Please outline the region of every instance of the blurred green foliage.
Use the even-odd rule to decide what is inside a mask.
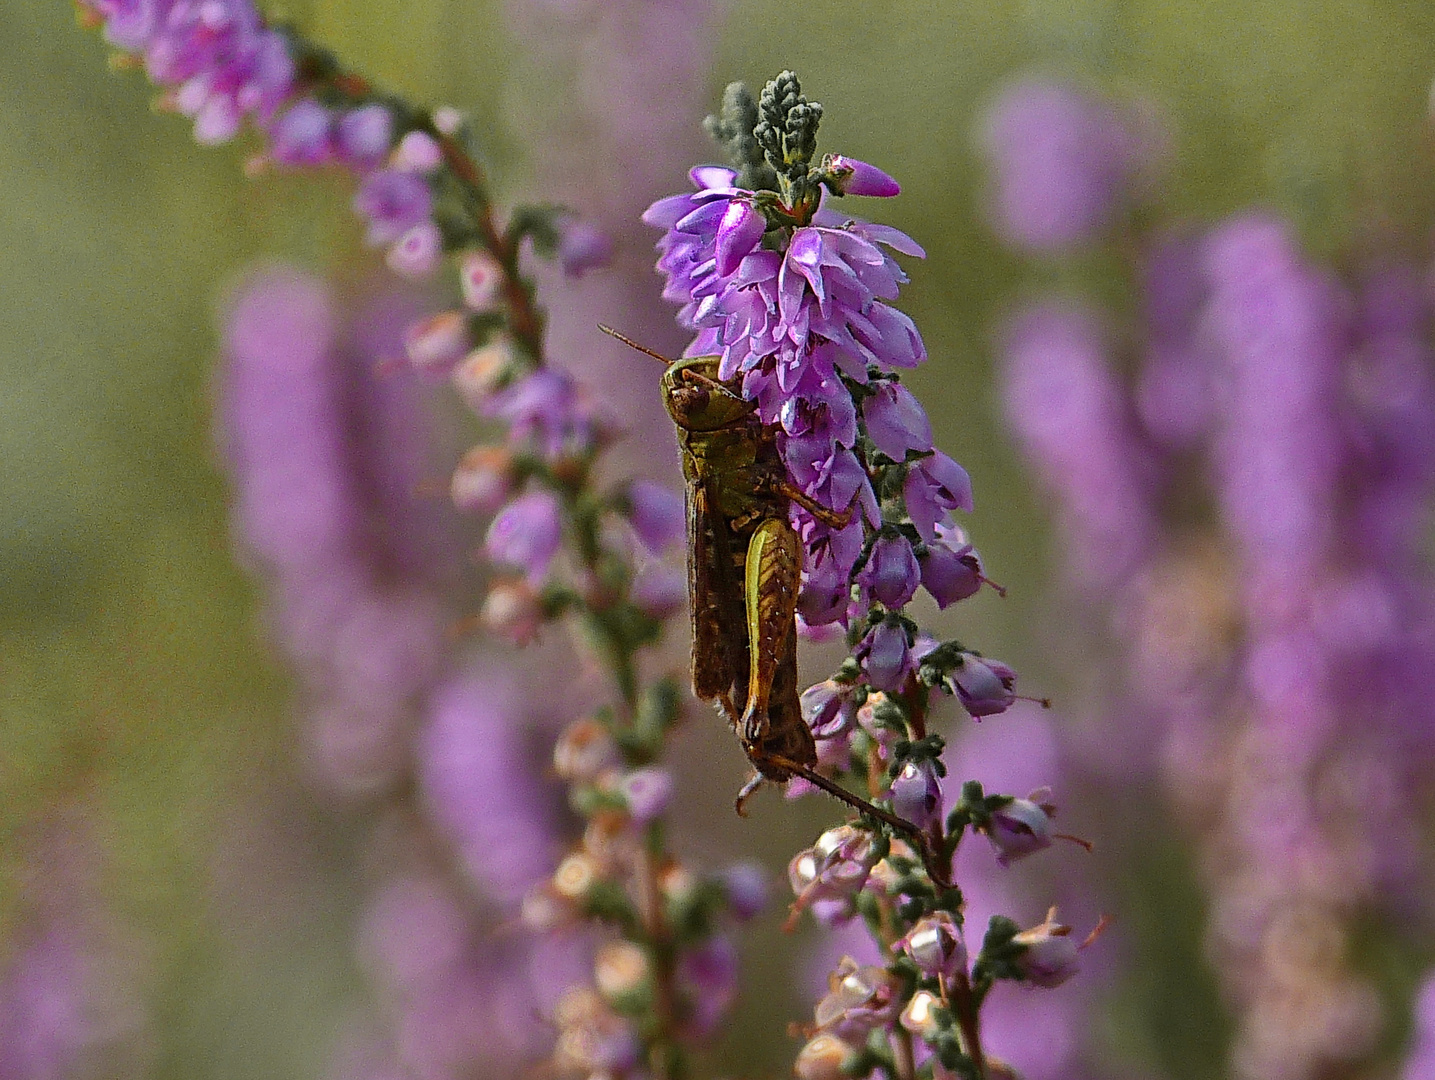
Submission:
[[[78,30],[64,0],[0,0],[0,282],[0,868],[0,947],[25,911],[19,883],[35,829],[58,803],[80,801],[104,850],[106,899],[152,946],[156,1077],[316,1077],[343,998],[357,986],[347,934],[356,887],[355,825],[314,804],[296,770],[290,682],[262,638],[257,588],[233,562],[209,426],[216,301],[238,269],[259,256],[281,256],[347,277],[367,262],[346,208],[350,189],[338,176],[243,178],[244,148],[199,149],[181,119],[153,115],[142,76],[107,72],[102,41]],[[1014,588],[1005,603],[987,595],[942,623],[1018,666],[1030,684],[1060,691],[1059,671],[1043,659],[1041,616],[1049,583],[1042,509],[1002,432],[991,390],[990,331],[1023,272],[983,228],[972,122],[995,84],[1032,64],[1088,75],[1148,99],[1170,120],[1175,156],[1159,200],[1165,213],[1201,220],[1257,202],[1291,212],[1320,252],[1425,235],[1432,219],[1426,105],[1435,35],[1435,8],[1392,0],[1030,0],[999,5],[978,0],[733,0],[710,78],[712,102],[731,78],[758,85],[783,66],[798,70],[810,95],[827,106],[821,144],[879,164],[901,180],[905,193],[881,214],[928,248],[902,303],[922,328],[934,360],[910,379],[934,418],[940,443],[973,472],[979,504],[972,524],[993,576]],[[507,121],[504,103],[528,90],[498,2],[307,0],[281,11],[360,70],[418,100],[453,102],[471,113],[500,191],[516,197],[546,151]],[[1195,933],[1161,934],[1198,918],[1181,853],[1135,846],[1125,873],[1135,927],[1166,943],[1112,1013],[1113,1041],[1148,1066],[1192,1079],[1220,1074],[1211,992],[1199,990]],[[732,1068],[779,1070],[791,1051],[762,1002],[751,1001],[723,1058]],[[264,904],[225,908],[225,872],[259,880]],[[761,844],[776,867],[825,807]],[[1074,268],[1079,287],[1121,295],[1099,266]],[[752,953],[790,955],[768,925]],[[716,750],[707,742],[683,750],[695,774]],[[724,817],[718,842],[731,855],[745,846]],[[279,849],[303,866],[266,862]]]

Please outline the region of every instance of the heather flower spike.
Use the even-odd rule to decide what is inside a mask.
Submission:
[[[1003,860],[1018,858],[1051,842],[1048,816],[1039,802],[964,790],[956,811],[943,818],[944,739],[928,730],[934,688],[954,694],[973,718],[999,713],[1013,706],[1015,671],[956,642],[935,642],[905,611],[923,586],[942,608],[974,595],[987,580],[980,560],[953,514],[973,509],[971,477],[933,442],[931,421],[901,381],[901,372],[927,359],[921,334],[894,304],[907,277],[896,256],[922,257],[920,245],[893,228],[839,215],[826,199],[843,195],[895,196],[899,185],[874,165],[843,155],[818,156],[817,136],[823,108],[805,97],[795,75],[784,71],[756,98],[740,85],[731,86],[707,127],[727,153],[730,165],[694,169],[694,191],[658,200],[643,219],[664,232],[657,245],[665,297],[679,305],[678,321],[694,334],[686,355],[718,357],[717,377],[754,404],[758,420],[769,427],[794,492],[789,518],[802,546],[803,585],[796,605],[805,626],[845,628],[851,655],[834,677],[808,689],[800,701],[821,774],[839,780],[851,774],[908,827],[869,817],[829,831],[788,865],[794,900],[788,924],[807,912],[824,925],[848,924],[861,915],[893,962],[884,968],[843,961],[795,1065],[798,1076],[913,1076],[912,1039],[924,1041],[936,1075],[983,1075],[978,1011],[992,979],[1057,979],[1060,944],[1009,944],[1012,956],[1026,948],[1030,970],[966,964],[960,894],[948,882],[951,856],[968,826],[991,835]],[[807,776],[789,782],[789,793],[817,788]]]

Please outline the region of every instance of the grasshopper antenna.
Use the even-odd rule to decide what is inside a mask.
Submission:
[[[619,340],[632,348],[653,358],[667,365],[672,365],[675,361],[663,355],[636,342],[612,328],[601,323],[597,326],[601,331]]]

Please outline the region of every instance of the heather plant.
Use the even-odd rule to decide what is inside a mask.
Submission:
[[[1096,639],[1108,642],[1099,664],[1101,740],[1121,730],[1123,775],[1160,777],[1172,807],[1197,840],[1208,911],[1205,947],[1235,1015],[1232,1074],[1264,1080],[1363,1074],[1389,1052],[1389,1033],[1406,1025],[1404,995],[1361,963],[1357,940],[1394,940],[1417,927],[1428,867],[1421,856],[1421,796],[1431,769],[1429,693],[1411,688],[1431,670],[1432,575],[1422,547],[1435,472],[1428,266],[1388,250],[1356,250],[1340,269],[1306,252],[1291,222],[1268,210],[1240,211],[1215,224],[1171,223],[1133,213],[1140,187],[1094,180],[1122,174],[1132,137],[1116,104],[1087,88],[1039,79],[1010,88],[993,106],[988,126],[1031,142],[991,153],[997,207],[1011,206],[1035,185],[1051,186],[1093,226],[1077,235],[1065,220],[1040,234],[1007,235],[1012,244],[1040,253],[1112,243],[1140,305],[1126,318],[1072,292],[1040,296],[1013,313],[1001,343],[1009,421],[1054,498],[1069,582]],[[1425,1067],[1428,987],[1416,1005],[1411,1077]],[[1062,159],[1051,147],[1104,147]]]

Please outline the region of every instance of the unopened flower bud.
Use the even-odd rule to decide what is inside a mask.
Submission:
[[[440,375],[448,371],[463,358],[471,344],[466,313],[457,310],[441,312],[421,320],[407,328],[404,336],[405,350],[411,364],[422,373]]]
[[[460,285],[465,305],[475,312],[487,312],[496,308],[503,281],[504,273],[502,267],[492,255],[482,250],[468,250],[459,259]]]
[[[900,186],[892,177],[877,167],[858,159],[837,155],[830,160],[829,165],[835,175],[834,185],[841,194],[880,197],[891,197],[900,194]]]
[[[1077,943],[1071,939],[1071,928],[1056,922],[1056,908],[1052,907],[1042,924],[1016,934],[1011,941],[1025,948],[1016,959],[1016,964],[1031,984],[1043,988],[1053,988],[1061,985],[1077,973],[1080,967]]]
[[[922,917],[895,946],[908,955],[923,974],[945,980],[966,969],[968,958],[961,926],[950,912],[938,910]]]
[[[589,854],[578,852],[570,855],[563,860],[555,871],[551,880],[553,889],[557,895],[573,902],[581,902],[589,893],[598,880],[599,876],[597,863]]]
[[[457,107],[442,105],[433,109],[431,117],[435,129],[445,136],[453,137],[459,134],[465,122],[464,114]]]
[[[856,1054],[856,1049],[831,1033],[822,1032],[813,1037],[800,1051],[794,1063],[794,1075],[800,1080],[849,1080],[844,1067],[846,1062]]]
[[[635,770],[622,778],[619,787],[628,807],[628,811],[634,823],[644,826],[661,816],[671,803],[674,790],[674,784],[671,776],[666,770],[649,767]]]
[[[870,556],[858,579],[877,600],[889,608],[900,608],[913,597],[920,581],[920,568],[910,542],[905,536],[880,536],[874,543]]]
[[[513,455],[509,448],[498,446],[477,446],[466,453],[453,472],[450,490],[453,503],[460,511],[484,514],[492,514],[502,506],[513,492],[515,479],[512,471]]]
[[[997,861],[1004,866],[1052,845],[1051,817],[1056,807],[1046,801],[1050,796],[1050,789],[1043,788],[1033,792],[1028,799],[1015,799],[991,812],[990,820],[980,828],[987,836],[997,854]]]
[[[407,172],[422,174],[428,174],[437,170],[443,159],[442,149],[434,138],[425,132],[415,130],[408,132],[401,138],[392,155],[391,164],[394,168]]]
[[[614,941],[606,944],[598,950],[594,964],[595,982],[600,992],[610,1002],[619,1007],[646,989],[650,978],[650,967],[646,952],[637,944],[627,941]]]
[[[543,613],[536,590],[524,580],[503,580],[492,585],[480,611],[479,621],[487,630],[524,646],[532,641],[543,621]]]
[[[576,918],[576,910],[569,899],[558,894],[550,881],[544,881],[530,889],[522,900],[520,918],[525,928],[536,933],[543,933],[571,923]]]
[[[940,998],[926,990],[919,990],[908,1003],[899,1017],[899,1023],[904,1029],[928,1040],[942,1028],[934,1014],[935,1010],[942,1007]]]
[[[598,719],[582,718],[569,724],[557,741],[554,750],[554,769],[560,778],[570,783],[591,783],[606,771],[616,768],[622,763],[621,752],[605,726]]]
[[[571,278],[579,278],[589,271],[607,266],[611,263],[613,252],[613,242],[607,233],[574,214],[563,214],[554,222],[558,233],[557,254],[558,261],[565,275]]]
[[[500,390],[504,388],[514,373],[514,359],[512,345],[506,338],[498,337],[483,346],[468,353],[453,369],[451,377],[452,384],[466,404],[476,412],[481,411],[485,404]]]
[[[427,220],[415,225],[402,234],[386,254],[386,264],[396,273],[403,277],[418,280],[431,276],[439,267],[443,253],[442,235],[437,225]]]
[[[918,762],[906,761],[891,785],[892,809],[897,815],[909,821],[925,832],[930,831],[939,823],[942,810],[942,790],[935,763],[929,760]]]

